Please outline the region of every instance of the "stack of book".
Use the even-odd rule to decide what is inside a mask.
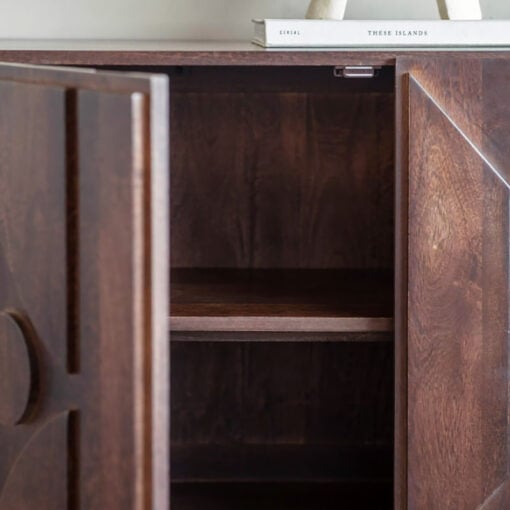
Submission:
[[[253,20],[255,29],[253,42],[264,47],[304,47],[327,48],[356,47],[510,47],[510,20],[488,20],[466,21],[434,20],[320,20],[298,19],[266,19],[264,20]]]

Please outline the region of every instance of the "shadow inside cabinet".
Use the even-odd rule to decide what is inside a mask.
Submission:
[[[172,485],[172,510],[280,510],[284,509],[301,510],[392,510],[392,483],[380,483],[338,484],[326,483],[277,483],[233,484],[192,484]]]
[[[172,510],[256,509],[392,509],[394,389],[393,298],[394,192],[394,69],[384,68],[371,80],[347,80],[334,77],[332,68],[316,67],[288,68],[194,67],[165,69],[171,76],[171,185],[170,189],[171,247],[171,434]]]

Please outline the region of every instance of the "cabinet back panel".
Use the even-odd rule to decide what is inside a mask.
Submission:
[[[171,262],[174,267],[228,267],[367,268],[392,267],[393,247],[394,95],[386,91],[370,91],[308,92],[248,92],[237,89],[233,84],[230,92],[227,85],[217,92],[187,91],[178,86],[171,96]]]
[[[261,481],[390,480],[392,475],[393,415],[393,342],[256,343],[250,342],[174,342],[172,346],[172,421],[171,426],[173,479],[180,481],[221,481],[230,480]]]
[[[180,343],[172,342],[172,444],[261,444],[369,445],[391,445],[393,432],[393,346],[391,342],[262,343],[238,342],[221,343],[209,342]]]

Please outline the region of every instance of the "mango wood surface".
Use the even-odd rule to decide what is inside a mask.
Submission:
[[[13,316],[4,311],[0,315],[0,393],[2,397],[0,404],[0,424],[7,426],[12,426],[28,420],[31,405],[36,398],[37,384],[37,368],[33,359],[33,354],[30,350],[31,339],[29,333],[23,331],[22,327]]]
[[[244,331],[331,332],[346,332],[393,331],[393,310],[392,306],[393,280],[392,272],[387,270],[320,270],[176,269],[172,271],[171,308],[170,326],[172,331],[225,331],[240,332]]]
[[[327,481],[355,481],[359,484],[384,480],[391,484],[392,473],[393,403],[393,349],[390,333],[383,339],[373,335],[358,343],[358,335],[336,335],[327,342],[265,342],[265,334],[258,333],[258,342],[247,341],[238,335],[238,341],[212,342],[205,338],[200,342],[181,342],[182,333],[174,333],[172,345],[172,473],[173,480],[188,483],[201,481],[214,482],[272,482],[275,486],[284,481],[314,481],[319,486]],[[344,501],[340,497],[335,503],[341,507]]]
[[[98,508],[144,510],[163,510],[168,506],[167,475],[167,370],[167,299],[156,299],[154,281],[166,281],[168,258],[163,241],[153,242],[157,222],[162,241],[167,239],[166,200],[156,208],[157,189],[167,187],[166,79],[0,65],[0,272],[1,366],[19,367],[17,371],[2,371],[1,387],[10,395],[7,404],[2,400],[1,412],[9,417],[0,424],[0,509],[5,510],[86,510]],[[22,403],[27,400],[27,385],[32,389],[36,383],[38,391],[29,390],[29,412],[18,418]],[[24,339],[29,355],[28,365],[22,358],[19,343]]]
[[[303,458],[299,467],[296,463],[299,459],[297,452],[301,446],[304,456],[315,448],[350,448],[368,451],[382,446],[391,451],[393,404],[393,363],[391,334],[387,341],[333,342],[266,343],[259,333],[260,342],[210,342],[205,339],[201,342],[172,342],[172,380],[174,400],[171,432],[173,444],[185,451],[211,451],[209,465],[198,465],[199,472],[194,473],[196,479],[200,473],[209,472],[209,477],[226,478],[221,466],[234,465],[242,456],[243,448],[254,457],[259,444],[268,456],[273,446],[276,456],[282,449],[289,448],[287,472],[305,471],[306,462]],[[230,479],[238,479],[262,468],[246,465],[244,473],[239,470],[230,472]],[[175,467],[175,475],[187,473],[189,478],[194,470],[185,463]],[[309,468],[309,477],[326,472],[327,466]],[[375,466],[364,466],[364,473],[369,472]],[[348,461],[344,462],[344,477],[348,471]],[[276,465],[267,470],[277,471]],[[338,465],[345,461],[338,457]],[[392,464],[382,459],[387,467]],[[196,377],[197,372],[205,377]]]
[[[418,58],[434,55],[442,55],[457,59],[468,55],[474,58],[490,57],[495,59],[509,54],[510,48],[496,49],[492,48],[478,49],[469,48],[449,49],[445,48],[434,51],[430,49],[402,48],[398,49],[354,48],[332,49],[265,49],[246,41],[120,40],[116,41],[106,40],[1,40],[0,45],[0,61],[53,65],[86,65],[90,66],[111,65],[159,65],[163,66],[190,65],[241,65],[245,66],[278,65],[326,65],[330,66],[350,64],[395,65],[396,59],[406,55]]]
[[[397,252],[403,285],[397,296],[397,421],[397,508],[456,510],[507,508],[510,504],[509,479],[509,381],[508,362],[509,252],[509,151],[510,113],[502,98],[508,87],[510,62],[479,59],[404,59],[398,62],[399,102],[398,127],[403,138],[399,153],[400,212],[408,209],[407,226],[404,218],[397,232],[403,239]]]
[[[391,268],[393,261],[393,243],[394,101],[392,72],[387,70],[373,80],[363,80],[355,91],[352,80],[336,79],[329,69],[280,69],[200,68],[172,74],[171,124],[173,128],[171,143],[171,267],[204,268]]]

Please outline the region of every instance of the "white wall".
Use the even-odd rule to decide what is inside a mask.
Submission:
[[[0,38],[132,38],[155,39],[159,38],[174,39],[248,39],[251,34],[251,17],[303,17],[309,0],[0,0]],[[435,0],[350,0],[347,11],[347,18],[438,18]],[[510,0],[481,0],[484,16],[488,18],[510,18]]]

